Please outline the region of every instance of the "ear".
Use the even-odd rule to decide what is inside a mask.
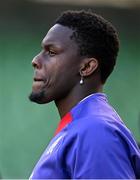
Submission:
[[[95,72],[95,71],[98,67],[99,64],[97,59],[93,58],[85,58],[87,59],[83,59],[80,66],[80,71],[79,71],[81,76],[84,77],[86,77],[90,75],[94,72]]]

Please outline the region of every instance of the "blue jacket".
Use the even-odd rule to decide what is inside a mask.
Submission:
[[[70,112],[66,114],[60,122],[58,127],[56,136],[52,140],[38,162],[33,171],[30,179],[113,179],[117,178],[124,179],[133,179],[140,178],[140,151],[130,131],[124,124],[114,109],[109,105],[105,94],[101,93],[97,93],[87,97],[75,106]]]

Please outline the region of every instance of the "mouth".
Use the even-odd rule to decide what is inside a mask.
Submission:
[[[32,90],[34,92],[38,92],[39,91],[44,87],[45,83],[44,84],[44,79],[38,77],[34,77],[33,79]]]
[[[34,78],[32,79],[36,82],[44,82],[44,80],[40,78]]]

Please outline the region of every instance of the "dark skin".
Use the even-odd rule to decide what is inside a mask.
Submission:
[[[100,77],[98,61],[94,57],[90,58],[80,56],[78,46],[75,40],[70,38],[73,33],[73,30],[67,27],[57,24],[50,29],[45,37],[42,42],[42,51],[33,59],[32,64],[35,71],[34,76],[34,80],[32,88],[32,92],[30,96],[31,101],[33,101],[42,104],[50,102],[54,100],[59,112],[61,118],[68,112],[81,100],[85,97],[93,93],[102,92],[102,85]],[[80,80],[82,76],[84,80],[84,84],[80,85]]]

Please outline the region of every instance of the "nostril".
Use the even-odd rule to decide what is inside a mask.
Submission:
[[[37,63],[36,65],[35,61],[31,61],[33,62],[31,63],[34,68],[37,67]]]
[[[32,66],[35,68],[40,68],[40,62],[39,64],[38,56],[35,56],[32,61]]]

